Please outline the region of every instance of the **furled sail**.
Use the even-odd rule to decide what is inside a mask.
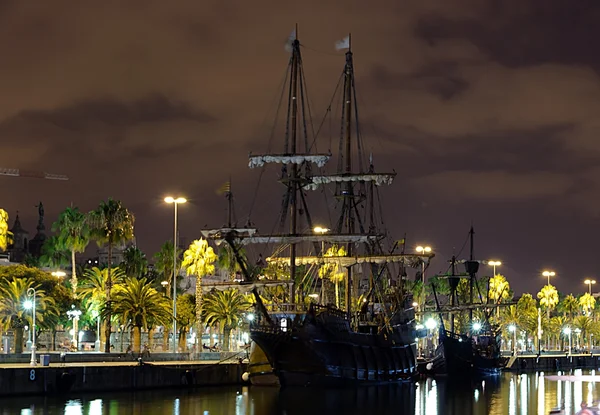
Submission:
[[[299,165],[305,162],[314,163],[319,167],[323,167],[327,163],[331,156],[327,154],[296,154],[292,155],[249,155],[249,168],[261,167],[266,163],[294,164]]]
[[[311,182],[305,185],[304,188],[311,190],[316,190],[319,185],[323,184],[347,182],[372,182],[377,186],[386,185],[390,185],[395,177],[396,173],[366,173],[364,174],[340,174],[334,175],[314,176],[310,177]]]
[[[354,256],[302,256],[296,257],[295,261],[296,265],[328,264],[330,263],[340,265],[344,267],[349,267],[357,264],[370,263],[378,264],[389,263],[397,263],[401,262],[408,263],[418,262],[419,260],[433,258],[433,254],[428,255],[402,254],[393,254],[391,255],[376,255]],[[290,257],[270,257],[265,260],[269,263],[273,263],[290,265]]]

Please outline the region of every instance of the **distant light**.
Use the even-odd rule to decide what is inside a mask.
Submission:
[[[29,310],[33,308],[33,304],[32,300],[26,300],[24,303],[24,308]]]
[[[313,230],[315,233],[319,233],[323,234],[328,232],[331,230],[325,227],[317,226],[313,228]]]
[[[255,319],[255,315],[253,313],[249,313],[246,318],[250,321],[253,321]]]
[[[563,333],[567,335],[570,335],[571,333],[571,329],[570,327],[566,327],[563,329]]]
[[[492,260],[488,261],[488,265],[493,266],[500,266],[502,265],[501,261],[497,261]]]
[[[426,322],[425,324],[427,328],[427,329],[432,330],[436,328],[437,324],[436,320],[432,318],[429,318]]]
[[[417,302],[413,302],[412,305],[413,307],[417,307],[418,305],[418,303]]]
[[[319,294],[313,293],[314,294],[309,294],[308,297],[315,299],[317,299],[319,296]]]
[[[482,326],[480,322],[477,322],[473,323],[473,328],[475,331],[479,331],[482,327]]]
[[[432,250],[432,248],[428,246],[422,247],[424,246],[417,246],[416,249],[417,252],[421,254],[427,254],[431,252]]]
[[[58,278],[66,276],[66,273],[63,271],[62,271],[58,270],[60,271],[55,271],[51,272],[51,275],[56,277]]]
[[[508,330],[511,332],[515,332],[516,330],[516,326],[513,324],[512,324],[508,326]]]

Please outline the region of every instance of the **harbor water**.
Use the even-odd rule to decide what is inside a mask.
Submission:
[[[600,396],[599,386],[595,383],[582,381],[553,381],[545,378],[543,373],[504,373],[495,380],[458,382],[441,379],[428,379],[412,384],[369,387],[330,389],[320,388],[289,388],[285,389],[247,386],[210,388],[156,390],[129,393],[125,392],[88,394],[81,395],[34,397],[25,396],[0,399],[0,415],[58,414],[71,415],[110,415],[123,414],[146,415],[171,414],[228,415],[308,415],[327,414],[362,415],[366,414],[455,415],[547,415],[554,406],[565,405],[565,415],[574,414],[579,410],[581,402],[591,402]],[[580,375],[595,375],[594,371],[576,370],[565,374]]]

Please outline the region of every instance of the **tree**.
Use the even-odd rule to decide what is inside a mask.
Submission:
[[[248,309],[250,305],[239,291],[234,289],[230,289],[225,291],[213,291],[207,295],[202,306],[206,323],[209,327],[218,324],[223,334],[223,350],[229,350],[229,343],[231,331],[238,326],[244,314]]]
[[[550,313],[553,308],[557,305],[559,301],[558,292],[554,286],[550,285],[546,285],[537,293],[537,298],[540,299],[540,305],[546,309],[547,315],[548,322],[550,318]]]
[[[579,300],[579,304],[581,307],[584,313],[589,314],[587,315],[591,314],[595,307],[596,301],[594,297],[588,293],[585,293],[585,294],[581,296]]]
[[[131,246],[126,249],[123,254],[124,258],[120,265],[120,266],[128,277],[133,278],[139,278],[143,277],[147,273],[148,267],[148,262],[144,253],[137,247]]]
[[[184,294],[177,297],[177,322],[180,328],[179,345],[180,349],[185,351],[187,334],[197,321],[196,316],[196,308],[194,295],[188,294]],[[199,343],[203,332],[199,331],[197,335]]]
[[[0,208],[0,251],[6,250],[9,244],[12,243],[12,234],[9,230],[9,218],[8,214],[5,210]]]
[[[108,268],[102,269],[96,267],[92,267],[84,271],[80,289],[80,293],[79,297],[83,299],[88,313],[96,316],[100,315],[106,301],[106,290],[108,278]],[[115,285],[119,284],[124,280],[125,276],[123,272],[120,268],[115,268],[111,275],[112,283]],[[104,321],[102,326],[106,328],[108,322]],[[101,333],[96,334],[101,337]],[[107,340],[104,338],[104,342]]]
[[[31,312],[23,306],[28,297],[27,292],[29,288],[36,288],[36,326],[44,323],[45,311],[51,307],[54,303],[53,298],[46,296],[46,294],[34,280],[29,278],[13,278],[0,280],[0,326],[4,330],[11,328],[15,331],[15,353],[22,353],[23,349],[23,329],[28,323],[32,330],[36,330],[32,323]]]
[[[111,320],[111,300],[112,278],[111,274],[113,249],[115,245],[133,239],[133,233],[134,217],[120,202],[109,198],[107,202],[101,202],[100,206],[89,214],[90,222],[91,237],[96,240],[99,246],[106,244],[108,245],[108,257],[106,291],[106,300],[105,314],[107,323],[106,334],[105,352],[109,354],[110,350]]]
[[[223,243],[225,244],[221,244],[218,254],[217,264],[220,268],[228,270],[230,274],[230,276],[242,270],[236,258],[236,256],[232,248],[229,244]],[[245,252],[243,248],[238,246],[237,248],[238,254],[245,263],[247,263],[247,257]]]
[[[128,278],[124,283],[116,286],[114,295],[115,305],[113,309],[114,314],[121,317],[124,323],[130,321],[133,328],[133,351],[139,353],[141,349],[141,332],[143,328],[147,328],[153,323],[158,321],[167,322],[171,317],[170,306],[168,300],[154,289],[148,281],[144,278],[139,279],[133,278]]]
[[[162,274],[163,280],[168,282],[166,291],[169,298],[171,298],[172,293],[173,265],[174,259],[173,248],[174,250],[173,242],[167,241],[162,245],[161,250],[154,255],[155,265],[155,269]],[[184,251],[178,247],[176,257],[176,273],[178,275],[181,264],[180,258],[183,252]]]
[[[77,290],[78,282],[77,277],[76,254],[84,252],[89,242],[89,227],[87,221],[87,216],[76,207],[68,207],[60,214],[58,219],[52,226],[52,231],[58,233],[57,236],[63,247],[71,252],[71,266],[72,272],[71,283],[73,299],[77,297]]]
[[[563,298],[563,300],[559,304],[559,310],[567,315],[568,319],[572,321],[575,313],[578,312],[579,304],[576,298],[571,294],[569,294]]]
[[[196,275],[196,316],[198,323],[201,319],[201,313],[202,291],[201,285],[202,277],[214,273],[215,268],[214,263],[217,259],[217,256],[214,252],[213,248],[209,246],[207,241],[202,238],[192,242],[189,247],[184,253],[183,258],[182,265],[185,269],[188,276],[192,275]]]
[[[346,274],[344,269],[341,265],[341,263],[330,263],[323,264],[319,269],[318,274],[323,284],[328,279],[335,285],[335,295],[336,307],[340,308],[339,293],[339,282],[343,281]],[[327,249],[323,256],[326,257],[335,257],[346,256],[347,252],[343,246],[338,248],[336,244]]]
[[[59,268],[69,263],[69,253],[66,249],[62,241],[56,236],[52,236],[45,240],[41,250],[41,255],[39,259],[40,266],[46,266],[52,268]]]
[[[510,291],[510,286],[508,282],[504,276],[500,274],[496,274],[494,277],[490,278],[489,283],[489,290],[488,294],[490,299],[495,303],[505,300],[509,299],[511,294]]]

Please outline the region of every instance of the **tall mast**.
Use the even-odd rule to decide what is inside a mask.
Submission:
[[[474,301],[474,289],[475,277],[477,270],[479,264],[474,260],[474,230],[472,224],[469,232],[470,238],[470,257],[468,269],[470,285],[469,287],[470,303],[472,305]],[[469,318],[470,324],[472,324],[473,318],[473,310],[471,307],[469,310]]]
[[[352,103],[353,87],[353,67],[351,45],[351,38],[349,35],[349,47],[346,53],[345,80],[345,167],[344,171],[347,175],[352,173],[352,112],[353,107]],[[349,234],[353,234],[355,230],[354,227],[354,214],[353,209],[354,207],[353,182],[346,182],[343,194],[344,199],[343,203],[346,213],[346,229]],[[351,315],[352,295],[352,270],[349,266],[347,269],[346,290],[346,311],[349,319]],[[347,255],[352,257],[352,253],[353,244],[347,243]]]
[[[298,107],[298,103],[297,99],[298,93],[298,73],[300,57],[300,45],[297,36],[297,25],[296,27],[296,37],[292,44],[291,81],[291,130],[289,154],[292,155],[296,154],[297,129]],[[290,216],[290,235],[297,235],[297,195],[298,175],[297,164],[293,163],[291,167],[290,178],[288,185],[289,208]],[[290,302],[295,304],[296,300],[295,286],[296,264],[296,244],[290,244],[290,278],[292,282],[290,285]]]

